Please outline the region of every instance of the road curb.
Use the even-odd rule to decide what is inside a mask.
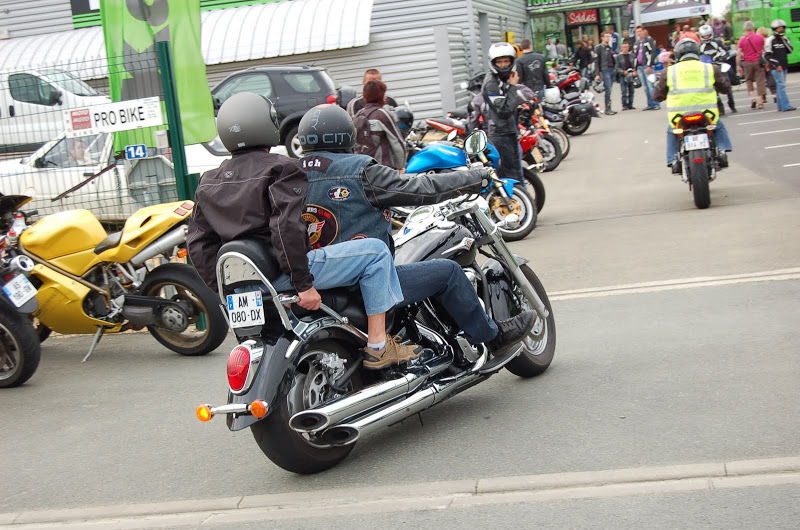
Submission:
[[[364,509],[387,512],[441,509],[491,504],[563,500],[592,497],[601,497],[765,486],[800,483],[800,456],[719,463],[705,463],[521,476],[497,477],[376,487],[340,489],[142,504],[4,513],[0,515],[0,528],[19,528],[40,525],[88,523],[101,524],[106,521],[110,527],[155,527],[212,524],[263,520],[267,514],[270,519],[310,518],[360,513]]]

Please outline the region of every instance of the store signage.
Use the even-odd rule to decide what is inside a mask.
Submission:
[[[592,0],[527,0],[527,5],[529,9],[533,10],[540,9],[576,6],[586,3]]]
[[[95,134],[102,132],[115,132],[164,125],[164,121],[161,109],[161,103],[159,97],[153,97],[134,100],[130,100],[67,110],[63,111],[66,129],[75,136]]]
[[[585,10],[581,11],[575,11],[567,13],[567,20],[569,25],[576,25],[583,24],[598,23],[598,17],[597,10]]]

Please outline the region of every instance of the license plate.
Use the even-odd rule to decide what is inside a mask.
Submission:
[[[20,274],[15,276],[12,280],[5,284],[2,289],[5,294],[12,302],[16,307],[20,307],[35,296],[37,291],[33,285],[25,276]]]
[[[701,134],[699,135],[695,135],[685,136],[684,139],[685,148],[690,151],[692,150],[705,149],[709,148],[709,142],[707,134]]]
[[[262,293],[257,291],[244,293],[227,295],[227,306],[230,324],[231,328],[235,328],[246,327],[265,324]]]

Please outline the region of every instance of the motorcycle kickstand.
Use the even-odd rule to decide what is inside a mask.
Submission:
[[[95,333],[93,341],[90,347],[88,352],[81,362],[86,362],[92,354],[100,340],[105,330],[104,326],[98,326],[97,332]]]

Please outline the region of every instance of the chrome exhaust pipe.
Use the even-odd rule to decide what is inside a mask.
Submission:
[[[453,378],[436,383],[398,402],[366,415],[348,424],[336,425],[324,431],[320,437],[322,441],[331,445],[349,445],[358,440],[361,436],[389,426],[399,422],[451,397],[458,391],[463,390],[487,376],[478,372],[486,362],[489,354],[484,353],[481,360],[469,371]]]
[[[131,259],[130,263],[137,267],[142,265],[146,261],[160,254],[166,253],[170,251],[176,246],[185,242],[187,237],[188,229],[187,225],[183,224],[161,236],[145,248]]]
[[[400,378],[370,386],[318,408],[299,412],[291,417],[289,424],[292,429],[298,432],[305,433],[318,431],[346,419],[357,415],[414,391],[420,385],[424,382],[425,378],[422,374],[409,373]]]

